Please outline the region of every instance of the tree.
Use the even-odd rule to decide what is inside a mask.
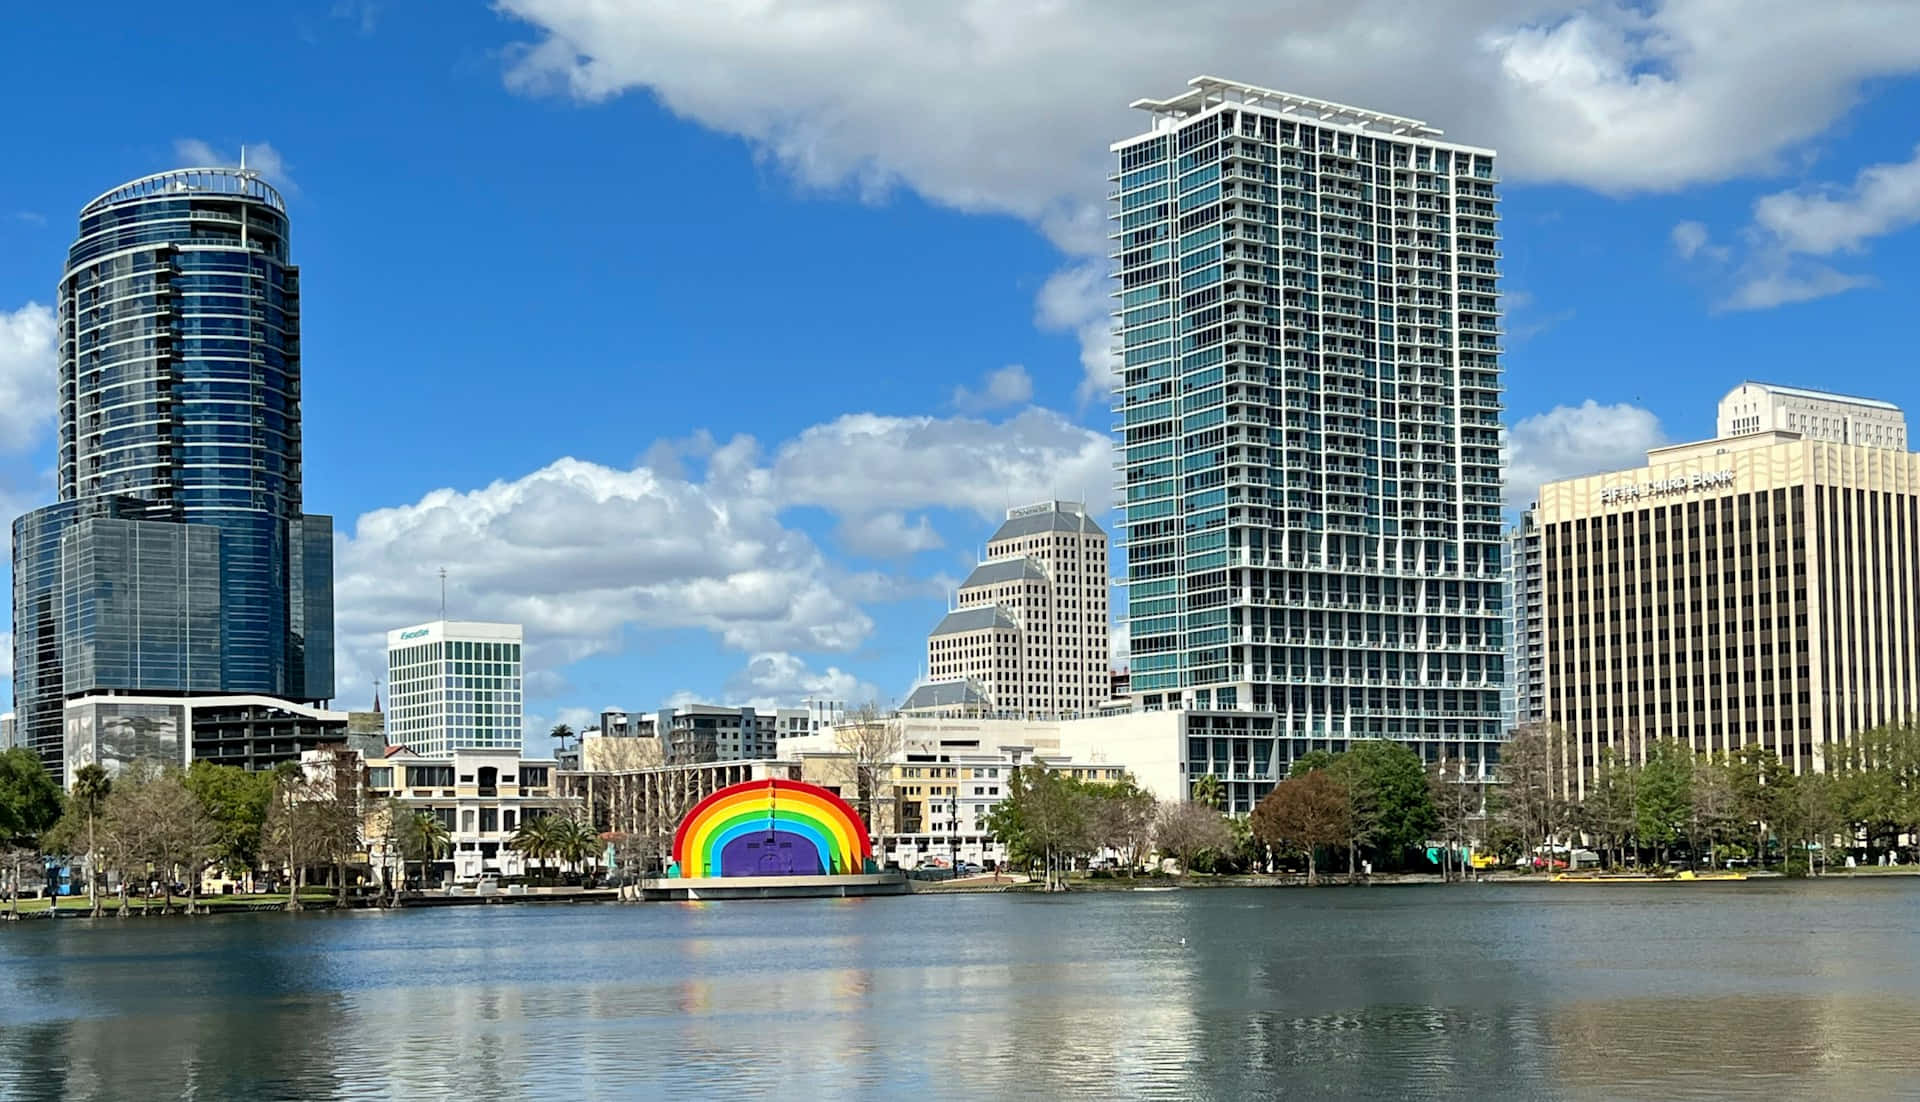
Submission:
[[[1639,777],[1638,770],[1618,755],[1612,747],[1603,747],[1600,751],[1592,780],[1578,810],[1580,827],[1596,838],[1602,849],[1614,855],[1609,858],[1616,868],[1623,865],[1625,852],[1635,829],[1635,809]]]
[[[63,814],[63,799],[58,787],[43,767],[38,755],[22,746],[0,752],[0,844],[11,856],[11,875],[9,881],[10,910],[17,916],[23,866],[37,855],[40,836],[56,825]]]
[[[1522,841],[1523,852],[1542,845],[1550,848],[1566,824],[1566,770],[1561,758],[1565,738],[1556,726],[1531,724],[1519,728],[1502,747],[1496,775],[1499,785],[1488,794],[1503,825]]]
[[[1011,771],[1008,779],[1006,796],[987,813],[987,829],[1005,845],[1011,857],[1031,867],[1038,863],[1044,867],[1047,891],[1065,889],[1061,863],[1090,847],[1088,804],[1081,785],[1037,763]]]
[[[404,862],[421,865],[421,882],[425,881],[428,869],[433,862],[450,853],[452,848],[451,831],[441,819],[430,811],[415,810],[408,814],[403,814],[398,818],[395,839]]]
[[[1782,800],[1790,774],[1773,750],[1751,743],[1736,752],[1729,767],[1737,819],[1751,832],[1755,842],[1754,859],[1756,863],[1764,863],[1767,851],[1766,843],[1770,831],[1777,831],[1783,815]]]
[[[355,756],[325,753],[307,762],[284,762],[274,771],[272,799],[265,824],[265,837],[275,857],[285,861],[289,883],[286,910],[302,910],[299,897],[309,865],[332,865],[336,872],[336,899],[344,900],[347,858],[359,847],[364,819],[361,807],[362,778]]]
[[[552,854],[552,831],[546,827],[548,816],[535,816],[521,818],[506,845],[522,855],[523,861],[529,869],[538,861],[543,867]]]
[[[890,800],[894,765],[899,760],[903,747],[902,729],[897,720],[882,714],[876,704],[870,702],[857,710],[849,721],[834,727],[834,738],[846,784],[854,796],[853,803],[878,851],[884,851],[883,836],[875,811]]]
[[[1654,846],[1660,862],[1664,864],[1670,847],[1686,835],[1692,822],[1693,803],[1692,798],[1694,757],[1689,748],[1673,740],[1659,740],[1649,746],[1645,763],[1640,770],[1635,813],[1636,833],[1642,841]]]
[[[1161,853],[1177,856],[1183,874],[1191,872],[1197,855],[1207,851],[1221,852],[1231,848],[1233,837],[1224,815],[1212,806],[1202,802],[1170,802],[1161,805],[1155,823],[1154,844]]]
[[[103,767],[96,763],[89,762],[76,769],[70,803],[72,807],[84,820],[88,891],[91,917],[100,917],[103,908],[99,892],[99,850],[97,838],[98,823],[113,784]]]
[[[218,836],[215,859],[230,877],[241,877],[260,867],[263,835],[269,809],[274,799],[275,773],[248,770],[202,760],[192,763],[186,774],[186,785],[215,824]]]
[[[1467,775],[1472,768],[1466,763],[1457,761],[1441,761],[1428,774],[1429,802],[1433,810],[1436,834],[1443,845],[1442,865],[1443,879],[1451,879],[1450,863],[1455,861],[1472,840],[1475,824],[1483,818],[1484,784]]]
[[[1117,782],[1085,785],[1083,791],[1089,802],[1089,823],[1090,839],[1094,848],[1112,850],[1122,856],[1131,874],[1151,838],[1157,805],[1151,793],[1142,789],[1130,775]]]
[[[1307,856],[1309,885],[1317,883],[1316,851],[1319,846],[1337,846],[1351,837],[1351,801],[1345,783],[1325,769],[1314,769],[1280,782],[1254,809],[1250,820],[1254,837],[1276,849],[1291,848],[1303,850]]]
[[[1379,739],[1356,740],[1347,752],[1338,756],[1330,769],[1347,784],[1353,796],[1360,842],[1372,850],[1376,859],[1396,863],[1406,850],[1422,844],[1431,837],[1436,824],[1426,770],[1418,754],[1401,742]]]
[[[1224,786],[1220,778],[1211,772],[1197,776],[1192,780],[1190,794],[1192,803],[1199,804],[1217,810],[1223,807],[1225,800]]]
[[[188,788],[181,768],[149,761],[134,763],[122,771],[105,801],[103,820],[110,838],[111,854],[122,876],[122,914],[126,909],[126,883],[132,874],[145,869],[162,884],[162,914],[171,911],[175,872],[183,872],[188,884],[187,913],[197,913],[199,875],[218,848],[218,828]]]
[[[1724,758],[1702,754],[1693,764],[1690,792],[1690,846],[1697,854],[1699,840],[1705,839],[1710,867],[1714,864],[1718,846],[1734,831],[1737,820],[1737,806],[1732,773]]]
[[[1840,810],[1835,777],[1823,774],[1784,775],[1777,804],[1781,818],[1779,832],[1783,840],[1790,840],[1805,856],[1809,873],[1818,874],[1813,861],[1816,848],[1824,853],[1825,847],[1845,824],[1844,813]]]
[[[540,820],[549,834],[549,844],[554,855],[584,878],[586,862],[600,850],[600,837],[588,822],[570,815],[551,815]]]

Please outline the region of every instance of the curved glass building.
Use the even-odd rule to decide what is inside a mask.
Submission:
[[[331,519],[303,514],[301,488],[299,270],[290,260],[288,219],[281,195],[246,169],[193,168],[157,174],[118,186],[85,205],[59,288],[59,482],[61,503],[15,522],[16,694],[45,696],[55,684],[64,698],[96,691],[259,693],[312,702],[332,696]],[[168,598],[169,588],[207,594],[210,539],[217,544],[217,610],[211,621],[203,602]],[[78,527],[78,503],[115,501],[111,514]],[[59,646],[42,637],[57,606]],[[47,703],[20,699],[22,714],[41,715]],[[188,526],[194,533],[144,527],[137,533],[114,525]],[[57,740],[58,732],[24,731],[25,737]],[[44,665],[54,652],[62,665],[58,677]],[[22,654],[21,627],[33,646]]]

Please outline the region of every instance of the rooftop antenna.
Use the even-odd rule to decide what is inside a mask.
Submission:
[[[239,170],[244,173],[246,169],[245,150],[244,144],[241,144],[239,152]]]
[[[444,622],[446,618],[446,584],[447,572],[444,566],[438,569],[438,575],[440,582],[440,619]]]

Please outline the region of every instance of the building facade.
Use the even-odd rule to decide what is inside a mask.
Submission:
[[[1792,432],[1808,440],[1905,449],[1907,445],[1904,412],[1889,402],[1807,389],[1747,381],[1734,388],[1718,404],[1716,433],[1719,438],[1780,431]]]
[[[442,757],[460,750],[511,750],[517,754],[524,744],[522,628],[516,624],[440,620],[389,631],[387,638],[389,700],[385,719],[388,742],[430,757]]]
[[[1550,483],[1542,488],[1538,511],[1542,550],[1539,589],[1544,615],[1544,718],[1566,732],[1565,752],[1583,788],[1604,750],[1637,761],[1651,740],[1673,738],[1704,752],[1724,753],[1755,745],[1774,751],[1795,772],[1821,771],[1830,748],[1871,727],[1914,717],[1920,696],[1920,457],[1900,449],[1812,440],[1771,430],[1652,450],[1643,468]]]
[[[397,877],[402,860],[386,809],[394,805],[409,813],[425,812],[439,819],[448,829],[452,850],[431,864],[426,877],[428,886],[449,882],[471,882],[485,876],[521,876],[530,871],[524,856],[507,844],[521,822],[545,815],[575,813],[581,803],[560,793],[557,766],[552,759],[523,757],[516,748],[464,749],[441,755],[422,755],[400,745],[366,761],[366,784],[370,806],[366,834],[371,865],[382,877]]]
[[[121,185],[85,206],[58,290],[59,501],[14,523],[15,679],[25,737],[57,771],[64,756],[60,701],[97,691],[257,693],[299,702],[324,702],[333,692],[332,519],[302,512],[300,280],[288,248],[289,226],[282,198],[253,172],[207,168],[167,172]],[[173,608],[160,607],[163,590],[178,583],[191,590]],[[95,665],[66,670],[68,654],[96,655]],[[218,560],[211,578],[200,577],[215,542]],[[189,529],[185,532],[133,527],[141,521]],[[136,598],[146,609],[129,621],[127,604]],[[87,531],[69,532],[70,524],[89,518]],[[209,618],[209,582],[218,600]]]
[[[1506,536],[1507,595],[1506,658],[1507,681],[1502,691],[1503,724],[1507,730],[1544,720],[1545,704],[1543,681],[1544,655],[1543,619],[1538,590],[1540,575],[1540,536],[1534,510],[1530,507]]]
[[[927,646],[927,668],[932,696],[947,700],[967,695],[966,687],[985,698],[985,711],[1001,716],[1072,717],[1095,714],[1109,692],[1111,638],[1108,627],[1108,536],[1078,503],[1052,501],[1014,509],[986,545],[986,556],[958,586],[953,608],[930,633]]]
[[[1281,743],[1387,737],[1434,749],[1499,740],[1505,648],[1501,542],[1499,201],[1493,151],[1450,142],[1420,121],[1201,76],[1176,97],[1134,103],[1151,115],[1150,129],[1114,144],[1112,227],[1118,279],[1116,414],[1125,515],[1131,691],[1143,708],[1267,713]]]
[[[258,771],[300,760],[303,754],[347,745],[349,714],[263,695],[186,696],[129,694],[90,694],[63,703],[63,765],[68,784],[78,767],[95,762],[114,775],[137,760],[150,760],[182,766],[201,760]]]

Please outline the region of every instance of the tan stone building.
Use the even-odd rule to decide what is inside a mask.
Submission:
[[[1638,759],[1651,739],[1676,737],[1702,751],[1724,752],[1755,744],[1772,749],[1797,772],[1822,770],[1827,748],[1871,727],[1916,715],[1920,661],[1920,457],[1901,448],[1811,440],[1793,432],[1767,430],[1652,450],[1644,467],[1543,485],[1536,513],[1540,538],[1539,600],[1543,610],[1545,720],[1564,729],[1583,792],[1602,747]]]
[[[960,700],[969,713],[1009,717],[1074,717],[1095,715],[1109,693],[1108,537],[1079,504],[1052,501],[1014,509],[986,545],[986,557],[957,588],[954,607],[929,634],[927,656],[928,683],[902,706],[911,712],[950,707]]]

